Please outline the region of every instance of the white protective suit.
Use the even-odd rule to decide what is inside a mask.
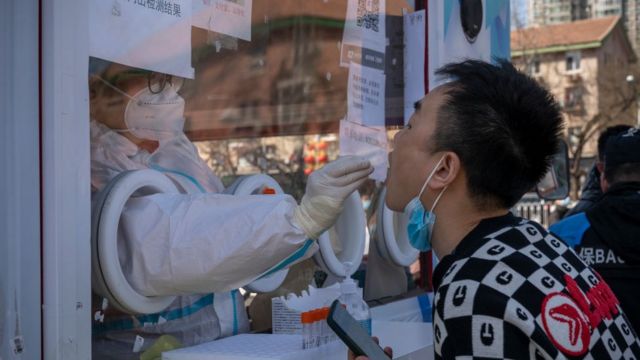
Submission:
[[[200,158],[194,145],[181,133],[161,143],[159,148],[152,154],[140,149],[123,136],[95,121],[91,121],[91,158],[92,190],[99,190],[122,171],[151,168],[163,172],[175,183],[183,194],[158,194],[135,198],[128,201],[121,217],[119,232],[119,256],[126,277],[136,291],[148,296],[181,294],[168,309],[159,314],[143,316],[111,315],[108,310],[103,323],[94,323],[94,359],[116,359],[137,358],[132,349],[136,334],[145,338],[144,350],[161,334],[175,335],[184,345],[191,345],[246,331],[249,327],[242,297],[235,289],[249,283],[276,266],[290,265],[309,257],[317,250],[317,245],[292,221],[297,202],[289,195],[260,195],[238,196],[222,194],[223,185]],[[186,295],[197,293],[208,295]]]

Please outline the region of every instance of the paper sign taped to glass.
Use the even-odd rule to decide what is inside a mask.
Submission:
[[[341,67],[348,67],[351,61],[367,66],[383,70],[385,65],[384,59],[386,44],[386,0],[348,0],[341,50],[340,63]]]
[[[193,26],[207,30],[223,34],[242,39],[242,40],[251,41],[252,0],[193,0]]]
[[[340,122],[340,154],[362,156],[371,161],[375,171],[369,176],[376,181],[385,181],[387,168],[387,141],[385,125],[385,75],[383,71],[357,64],[352,62],[349,67],[349,74],[347,94],[347,117]]]
[[[363,66],[352,62],[349,68],[349,72],[347,96],[348,105],[347,112],[347,120],[356,123],[371,127],[379,127],[384,128],[385,124],[385,75],[383,71]]]
[[[363,157],[369,160],[374,167],[374,171],[369,177],[374,180],[382,182],[386,179],[388,165],[387,144],[387,135],[384,127],[372,128],[346,120],[341,120],[340,125],[340,155],[344,156],[349,155],[355,155]]]
[[[413,13],[408,13],[403,16],[404,24],[404,30],[403,34],[405,47],[404,48],[404,124],[408,123],[410,117],[414,111],[414,103],[422,98],[425,94],[425,79],[424,75],[426,35],[426,10],[421,10]]]
[[[90,34],[89,54],[95,57],[129,66],[187,78],[194,78],[194,71],[191,65],[191,16],[192,4],[191,0],[168,0],[158,1],[128,0],[90,0],[89,28]]]

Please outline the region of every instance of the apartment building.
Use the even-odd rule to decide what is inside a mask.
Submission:
[[[576,142],[586,140],[581,155],[585,157],[593,157],[596,153],[596,135],[588,136],[588,133],[597,132],[599,127],[620,123],[636,124],[638,81],[635,66],[636,57],[619,16],[613,16],[516,30],[511,32],[512,60],[520,69],[526,71],[551,91],[561,105],[566,122],[567,136],[572,145],[577,146]]]
[[[527,23],[528,26],[540,26],[556,24],[592,18],[598,18],[612,16],[620,16],[627,31],[630,42],[636,51],[640,48],[640,0],[528,0],[527,12],[528,10]]]

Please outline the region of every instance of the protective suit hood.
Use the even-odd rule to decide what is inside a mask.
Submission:
[[[162,142],[157,150],[151,154],[135,145],[130,140],[97,121],[93,120],[90,125],[91,141],[91,155],[92,189],[97,190],[101,189],[118,174],[124,171],[151,168],[165,173],[186,191],[191,187],[195,188],[196,192],[207,192],[218,193],[224,190],[223,184],[211,171],[203,161],[199,158],[197,149],[188,139],[184,133],[177,134],[173,137]],[[167,173],[168,168],[173,171]]]

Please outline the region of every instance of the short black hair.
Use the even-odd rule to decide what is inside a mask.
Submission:
[[[559,107],[553,96],[533,79],[520,72],[507,60],[496,59],[496,65],[474,59],[442,66],[435,74],[452,79],[445,89],[445,100],[439,110],[433,151],[453,151],[459,156],[467,176],[469,190],[479,208],[511,208],[527,192],[533,189],[546,173],[557,150],[563,128],[563,122]]]
[[[626,163],[612,167],[605,167],[604,174],[605,178],[611,185],[624,182],[640,182],[640,163]]]
[[[640,129],[630,127],[625,131],[623,131],[614,136],[610,136],[606,141],[604,152],[604,175],[606,180],[611,184],[626,182],[640,182]]]
[[[604,157],[606,144],[609,139],[628,130],[633,127],[629,125],[615,125],[606,128],[605,130],[601,132],[598,138],[597,142],[598,156],[598,160],[603,161]]]

